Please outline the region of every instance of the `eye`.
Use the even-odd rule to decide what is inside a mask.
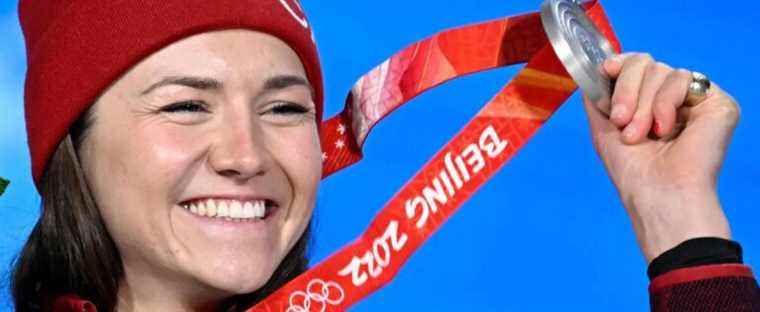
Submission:
[[[283,101],[278,101],[273,103],[261,114],[264,119],[275,124],[286,126],[291,126],[298,125],[308,120],[313,120],[316,114],[313,107],[300,104],[295,102]]]
[[[270,112],[280,115],[295,115],[304,114],[310,112],[310,108],[304,106],[296,103],[290,102],[279,102],[270,109]]]
[[[197,113],[208,112],[205,103],[199,101],[191,100],[190,101],[186,101],[174,103],[164,107],[160,110],[163,112],[170,113]]]

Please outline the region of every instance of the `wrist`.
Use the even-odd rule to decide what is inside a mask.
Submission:
[[[743,264],[742,249],[739,243],[733,241],[720,238],[710,237],[702,237],[690,239],[667,251],[653,259],[648,267],[647,274],[651,280],[659,276],[674,270],[685,268],[708,265],[723,264]]]
[[[655,189],[640,192],[635,196],[628,196],[624,204],[631,217],[640,247],[648,263],[661,254],[687,240],[699,237],[715,237],[727,239],[731,239],[730,230],[728,223],[718,199],[717,194],[713,188],[679,187],[673,187],[667,188],[659,187]]]

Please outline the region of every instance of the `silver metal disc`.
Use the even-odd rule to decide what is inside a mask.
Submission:
[[[545,0],[541,7],[541,18],[544,29],[556,54],[574,80],[582,90],[597,106],[602,112],[609,115],[612,81],[602,72],[601,65],[606,59],[616,54],[609,42],[594,25],[586,15],[583,8],[575,1],[569,0]]]

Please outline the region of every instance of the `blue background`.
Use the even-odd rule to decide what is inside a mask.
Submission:
[[[530,143],[486,185],[408,262],[395,281],[356,306],[355,311],[413,310],[418,311],[521,311],[525,310],[644,311],[648,309],[646,264],[637,247],[631,224],[590,143],[589,130],[577,93],[538,133]],[[699,70],[709,75],[740,102],[743,114],[723,170],[719,192],[735,236],[745,247],[745,261],[756,268],[760,262],[760,210],[754,199],[760,194],[757,136],[760,132],[757,51],[760,22],[752,1],[732,1],[730,5],[716,5],[716,1],[605,1],[606,10],[626,51],[645,51],[670,65]],[[375,129],[367,144],[365,161],[324,181],[318,202],[313,260],[319,261],[361,233],[375,213],[431,155],[462,127],[479,108],[514,75],[518,66],[463,78],[426,94],[397,112]],[[307,1],[303,4],[315,29],[326,77],[326,117],[341,110],[344,96],[357,78],[404,46],[446,28],[536,10],[541,1],[482,0],[478,1]],[[11,310],[7,293],[8,267],[38,216],[39,199],[32,184],[23,121],[24,48],[16,13],[16,1],[0,1],[0,175],[13,181],[0,202],[0,310]]]

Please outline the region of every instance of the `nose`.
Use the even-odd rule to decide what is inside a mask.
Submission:
[[[234,113],[224,117],[224,122],[218,127],[217,136],[209,152],[209,165],[219,175],[240,181],[244,181],[254,177],[264,175],[270,170],[273,160],[266,143],[262,129],[252,119],[250,114]]]

